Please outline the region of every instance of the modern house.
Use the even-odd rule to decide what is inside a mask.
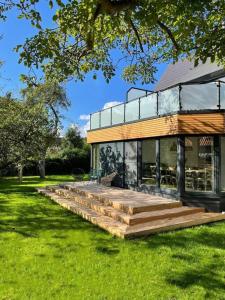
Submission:
[[[153,91],[132,88],[127,91],[126,102],[91,114],[90,119],[91,127],[87,135],[87,141],[92,145],[91,169],[103,176],[116,171],[117,175],[113,183],[116,186],[154,194],[181,200],[185,204],[195,206],[201,206],[214,211],[225,211],[225,70],[217,65],[207,62],[194,67],[194,63],[187,61],[182,61],[169,66]]]

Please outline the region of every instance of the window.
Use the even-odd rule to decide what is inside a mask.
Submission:
[[[129,142],[125,142],[125,183],[128,184],[137,184],[137,142],[135,141],[131,141]]]
[[[214,182],[213,177],[214,164],[213,155],[213,137],[207,136],[201,137],[186,137],[185,140],[185,191],[194,191],[201,192],[212,191]]]
[[[99,146],[98,144],[94,144],[92,147],[92,167],[94,170],[98,170],[99,168]]]
[[[224,191],[225,191],[225,137],[221,137],[221,190]]]
[[[156,144],[154,139],[150,139],[148,140],[144,140],[142,143],[142,183],[151,185],[155,185],[156,183]]]
[[[160,140],[160,184],[161,188],[167,188],[176,189],[177,185],[177,180],[176,176],[177,170],[177,138],[164,138]]]

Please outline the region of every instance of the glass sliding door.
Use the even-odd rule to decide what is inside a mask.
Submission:
[[[177,138],[162,138],[160,141],[160,186],[161,188],[165,188],[176,189],[177,187]]]
[[[207,136],[203,136],[201,137],[186,137],[185,140],[185,191],[191,191],[202,192],[213,191],[214,179],[214,154],[213,147],[214,149],[213,137]]]
[[[156,143],[154,139],[148,139],[150,140],[146,140],[142,141],[142,183],[151,185],[155,185],[156,183]]]
[[[137,142],[135,141],[128,141],[130,142],[125,142],[125,184],[128,185],[136,185],[137,183]]]

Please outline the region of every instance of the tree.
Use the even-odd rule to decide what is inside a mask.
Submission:
[[[19,9],[21,17],[31,20],[31,23],[39,29],[39,33],[33,37],[27,39],[24,45],[16,48],[20,53],[20,61],[29,67],[33,66],[40,67],[44,70],[47,78],[55,78],[61,82],[72,77],[83,80],[87,72],[100,70],[108,81],[114,76],[118,61],[113,61],[112,54],[116,48],[120,51],[120,61],[124,60],[123,78],[130,82],[140,79],[145,83],[154,81],[154,75],[158,63],[171,60],[176,62],[179,58],[194,57],[197,65],[200,59],[204,63],[208,57],[212,62],[216,61],[225,66],[225,53],[224,49],[225,37],[224,17],[225,13],[225,0],[198,0],[194,1],[186,0],[170,0],[166,1],[150,0],[70,0],[65,3],[60,0],[49,0],[49,5],[54,14],[53,19],[55,28],[42,28],[41,14],[34,7],[40,0],[5,0],[5,9],[9,8],[11,3]],[[4,1],[1,1],[2,10],[4,14]]]
[[[84,141],[82,137],[81,136],[79,129],[76,125],[71,125],[67,130],[63,139],[63,144],[62,142],[63,147],[74,148],[83,148],[84,144]]]
[[[62,86],[61,86],[55,82],[44,82],[46,83],[41,83],[29,86],[21,92],[23,95],[27,104],[31,106],[41,104],[45,109],[48,116],[48,119],[52,126],[52,130],[50,134],[46,135],[45,139],[42,140],[40,155],[39,164],[39,170],[40,176],[43,180],[45,177],[45,159],[48,148],[54,145],[59,134],[61,124],[61,120],[62,116],[61,115],[60,110],[69,108],[70,103],[66,95],[66,93]]]
[[[42,103],[38,103],[31,105],[24,101],[20,101],[7,97],[2,97],[0,100],[0,141],[6,143],[6,146],[1,146],[0,157],[0,161],[6,159],[5,164],[13,164],[17,167],[19,180],[22,182],[23,174],[23,169],[29,160],[39,160],[42,155],[43,146],[48,138],[52,139],[52,136],[54,125],[49,118],[48,113]]]

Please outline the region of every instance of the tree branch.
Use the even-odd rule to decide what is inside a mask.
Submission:
[[[143,53],[144,51],[140,37],[136,28],[131,18],[129,18],[130,23],[133,30],[136,36],[139,43],[140,48]]]
[[[157,23],[164,32],[166,32],[166,33],[169,37],[173,44],[177,52],[181,51],[180,50],[180,48],[173,35],[172,31],[163,23],[158,19],[157,18]]]

